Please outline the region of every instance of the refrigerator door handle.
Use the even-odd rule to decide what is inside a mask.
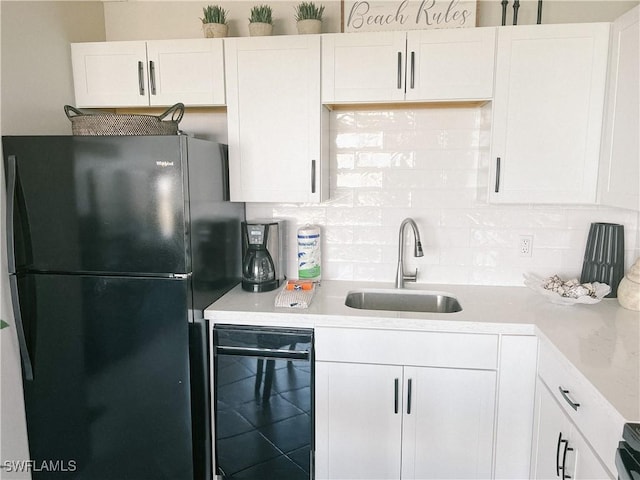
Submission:
[[[24,379],[28,381],[33,381],[33,369],[29,353],[24,330],[19,300],[17,280],[16,275],[10,275],[9,279],[11,298],[17,335],[18,339],[20,355],[23,368]]]
[[[15,198],[17,182],[17,164],[15,155],[9,155],[7,165],[7,199],[5,224],[6,230],[7,253],[8,269],[10,274],[16,272],[15,245],[14,232],[14,220]]]
[[[26,341],[20,308],[17,281],[15,274],[16,269],[14,227],[14,219],[15,199],[17,183],[17,163],[15,155],[9,155],[7,159],[7,195],[6,218],[7,262],[8,262],[10,294],[19,346],[20,355],[23,368],[24,378],[28,381],[33,381],[33,371]]]

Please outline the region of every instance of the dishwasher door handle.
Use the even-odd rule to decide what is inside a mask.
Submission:
[[[305,360],[310,358],[310,350],[304,350],[274,349],[269,348],[251,347],[218,346],[216,345],[215,352],[218,355],[249,356],[250,357],[276,358],[287,359],[298,359]]]

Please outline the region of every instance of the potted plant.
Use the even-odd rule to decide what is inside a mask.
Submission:
[[[302,2],[295,7],[295,17],[297,24],[298,34],[316,34],[321,33],[321,24],[323,12],[325,7],[322,5],[318,6],[313,2]]]
[[[270,6],[263,4],[252,7],[249,20],[249,28],[250,36],[260,36],[271,35],[273,26],[272,15],[272,10]]]
[[[218,5],[209,5],[205,8],[203,8],[203,16],[201,19],[203,26],[203,30],[206,38],[219,38],[226,37],[228,32],[227,17],[227,11]]]

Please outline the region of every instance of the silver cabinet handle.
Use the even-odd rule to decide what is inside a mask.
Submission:
[[[415,82],[415,51],[411,51],[411,69],[410,76],[411,74],[410,84],[410,88],[414,90]]]
[[[149,65],[150,85],[150,90],[152,95],[156,95],[156,89],[155,68],[155,62],[153,61],[149,61]]]
[[[496,163],[496,167],[495,188],[495,193],[499,193],[500,183],[501,163],[501,158],[497,156]]]
[[[316,193],[316,160],[312,160],[311,165],[311,193]]]
[[[573,401],[568,395],[570,391],[565,389],[561,386],[558,386],[559,390],[561,394],[564,399],[573,409],[577,411],[577,410],[580,405],[579,403]]]
[[[402,52],[398,51],[397,56],[397,88],[400,89],[402,88]]]
[[[139,94],[143,97],[145,93],[144,84],[144,66],[142,61],[138,61],[138,70],[139,90]]]
[[[411,414],[411,407],[412,387],[412,379],[408,379],[407,399],[407,414]]]

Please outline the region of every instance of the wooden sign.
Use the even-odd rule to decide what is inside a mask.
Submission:
[[[343,32],[407,30],[444,28],[463,28],[476,26],[476,0],[343,0]]]

